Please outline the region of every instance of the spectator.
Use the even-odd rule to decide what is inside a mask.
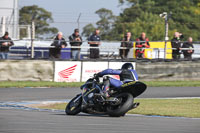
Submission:
[[[133,42],[131,38],[131,32],[127,32],[123,39],[122,43],[121,41],[121,47],[123,48],[127,48],[125,49],[120,49],[120,55],[122,59],[125,58],[127,58],[128,52],[129,54],[130,48],[134,47],[133,46]]]
[[[100,30],[98,29],[96,29],[93,35],[90,36],[88,40],[88,45],[89,43],[91,48],[90,51],[90,58],[94,59],[99,58],[99,50],[98,46],[99,48],[100,42],[100,35],[99,37]],[[97,48],[95,48],[96,46]]]
[[[181,40],[183,37],[183,35],[181,33],[177,32],[175,32],[174,35],[174,37],[171,41],[172,48],[176,48],[177,49],[173,49],[172,52],[172,58],[175,59],[180,59],[180,52],[181,44]]]
[[[185,59],[192,59],[192,55],[194,52],[194,50],[182,50],[183,54]],[[184,43],[182,47],[183,48],[194,48],[193,44],[193,40],[192,37],[189,37],[187,42]]]
[[[146,36],[147,35],[143,32],[142,32],[140,37],[136,39],[136,48],[138,48],[140,49],[136,49],[136,58],[145,58],[144,51],[145,53],[145,49],[143,48],[149,48],[150,47],[149,40]]]
[[[77,29],[75,29],[74,32],[69,38],[70,43],[72,47],[74,46],[78,47],[76,46],[81,46],[82,42],[82,39],[80,35],[79,34],[79,30]],[[80,59],[80,48],[71,48],[71,55],[72,59],[76,60]]]
[[[54,38],[54,42],[50,45],[53,46],[54,46],[54,48],[50,48],[50,57],[53,58],[60,58],[61,53],[61,49],[66,47],[67,45],[67,44],[64,38],[63,39],[63,35],[62,32],[58,32],[58,33],[55,39]]]
[[[5,32],[4,37],[3,35],[0,39],[0,58],[3,59],[8,59],[9,47],[13,45],[14,45],[14,44],[10,37],[8,35],[10,34],[7,32]]]

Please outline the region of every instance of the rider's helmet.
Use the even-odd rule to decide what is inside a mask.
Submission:
[[[130,70],[135,68],[133,66],[132,63],[126,63],[124,64],[123,64],[121,69],[123,69]]]

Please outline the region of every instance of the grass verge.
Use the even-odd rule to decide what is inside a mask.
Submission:
[[[79,87],[84,84],[82,83],[84,82],[68,82],[70,83],[63,82],[59,82],[43,81],[35,81],[37,82],[31,81],[3,81],[1,82],[0,83],[0,88],[8,88],[15,87],[19,88],[28,87]]]
[[[134,114],[151,115],[167,116],[180,117],[199,118],[200,118],[200,99],[136,99],[135,102],[140,102],[140,106],[137,108],[129,111],[128,113],[130,114]],[[55,109],[64,110],[66,106],[66,103],[61,103],[57,104],[53,104],[49,105],[41,106],[38,108],[49,109]]]
[[[0,88],[6,88],[15,87],[19,88],[28,87],[79,87],[85,83],[83,82],[68,82],[70,83],[63,82],[59,82],[41,81],[36,82],[32,81],[1,81],[0,84]],[[200,87],[200,81],[144,81],[145,85],[146,83],[148,87]]]
[[[200,118],[200,99],[136,99],[135,102],[139,102],[141,103],[139,107],[130,111],[129,112],[129,113],[134,114],[154,115],[167,116],[183,117]]]

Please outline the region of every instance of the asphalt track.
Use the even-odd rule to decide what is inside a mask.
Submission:
[[[124,117],[117,118],[113,118],[105,116],[91,115],[81,114],[77,116],[66,116],[63,112],[43,111],[45,112],[37,111],[30,111],[18,109],[0,108],[0,133],[65,133],[128,133],[200,133],[200,119],[182,118],[170,117],[145,116],[131,115],[127,115]],[[0,88],[0,102],[15,101],[27,101],[46,100],[50,100],[69,99],[74,97],[80,90],[76,88]],[[147,91],[140,97],[143,98],[163,98],[188,97],[200,97],[200,87],[149,87]]]

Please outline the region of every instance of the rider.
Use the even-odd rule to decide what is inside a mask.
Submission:
[[[123,64],[121,69],[107,69],[103,71],[98,73],[97,76],[99,77],[103,77],[105,75],[118,75],[120,76],[120,80],[119,80],[109,77],[104,78],[103,85],[104,83],[103,91],[105,95],[106,99],[107,98],[111,95],[109,95],[110,87],[118,88],[122,85],[127,82],[134,81],[138,81],[138,76],[131,63],[127,63]]]

